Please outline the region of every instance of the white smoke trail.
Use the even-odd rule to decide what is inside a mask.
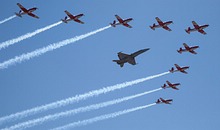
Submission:
[[[34,126],[39,125],[47,121],[55,120],[63,117],[70,116],[80,113],[89,111],[98,109],[112,105],[113,105],[130,100],[136,98],[161,90],[163,88],[160,88],[156,89],[149,91],[134,95],[117,99],[101,103],[91,105],[84,107],[82,107],[75,109],[63,112],[52,114],[54,115],[49,115],[39,118],[31,120],[21,123],[15,125],[4,129],[2,130],[9,130],[22,129],[29,128]]]
[[[2,24],[16,17],[16,15],[12,15],[14,16],[11,16],[1,21],[0,20],[0,24]]]
[[[59,48],[75,42],[83,39],[90,36],[102,31],[103,31],[111,27],[110,25],[105,27],[104,27],[94,31],[90,32],[89,33],[78,36],[76,36],[76,37],[61,41],[61,42],[51,44],[45,47],[37,49],[34,51],[20,55],[21,56],[17,56],[2,63],[0,63],[0,69],[2,69],[6,68],[10,65],[11,65],[22,62],[26,60],[29,60],[33,58],[41,55],[47,52],[52,51]]]
[[[65,106],[71,104],[72,104],[79,101],[88,99],[89,98],[110,92],[120,89],[128,87],[145,81],[159,77],[171,73],[169,72],[170,71],[159,74],[135,80],[118,84],[111,86],[106,87],[96,90],[90,91],[86,93],[65,99],[54,102],[44,105],[32,108],[24,111],[18,112],[17,113],[6,116],[0,118],[0,125],[5,122],[7,122],[15,120],[24,118],[28,116],[36,114],[42,112],[52,109],[53,109]]]
[[[38,34],[54,27],[57,26],[62,23],[62,21],[58,21],[60,22],[57,22],[53,24],[47,26],[43,28],[35,30],[36,31],[32,32],[26,34],[10,40],[0,43],[0,50],[16,43],[26,39],[34,36]]]
[[[127,109],[125,110],[112,113],[103,115],[88,119],[80,121],[79,121],[72,123],[59,127],[52,129],[53,130],[62,130],[71,129],[78,126],[82,126],[86,125],[100,121],[105,120],[111,118],[115,118],[119,116],[123,115],[136,111],[140,110],[156,105],[156,103],[153,103],[148,105],[142,106],[140,106],[135,108]]]

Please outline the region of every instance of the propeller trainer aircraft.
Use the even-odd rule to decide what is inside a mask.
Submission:
[[[30,16],[36,18],[40,18],[31,12],[33,12],[38,9],[35,7],[28,9],[24,8],[20,3],[17,3],[17,4],[21,10],[17,13],[14,13],[17,15],[15,16],[22,17],[22,15],[26,14]]]
[[[117,15],[114,16],[117,18],[118,22],[117,24],[115,19],[112,24],[111,22],[110,24],[112,27],[116,27],[116,25],[121,25],[125,26],[129,28],[131,28],[133,27],[129,25],[128,22],[129,22],[134,19],[130,18],[124,20],[120,17]]]
[[[171,31],[171,29],[167,26],[172,23],[173,23],[173,21],[163,22],[157,17],[155,19],[157,20],[158,24],[157,26],[155,23],[151,26],[149,27],[153,30],[155,30],[155,28],[157,28],[161,27],[165,29],[166,30]]]
[[[61,22],[67,23],[72,20],[79,23],[84,24],[84,22],[80,21],[79,18],[85,15],[83,14],[79,14],[75,16],[71,14],[71,13],[66,10],[64,11],[67,15],[64,19],[60,19],[63,21]],[[68,18],[69,16],[69,20]],[[68,16],[68,17],[67,18],[67,16]]]

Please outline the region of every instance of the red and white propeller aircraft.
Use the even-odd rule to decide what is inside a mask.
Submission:
[[[196,49],[200,47],[198,46],[194,46],[190,47],[185,43],[183,43],[183,44],[185,48],[186,49],[181,48],[178,50],[176,51],[181,54],[183,52],[187,52],[187,51],[193,54],[197,54],[197,52],[193,51]]]
[[[70,13],[66,10],[64,11],[67,15],[64,19],[60,19],[65,23],[69,23],[67,22],[72,20],[79,23],[84,24],[84,22],[80,21],[79,18],[85,15],[83,14],[79,14],[75,16]],[[69,16],[69,20],[68,18]],[[68,17],[67,18],[67,16],[68,16]]]
[[[22,15],[26,14],[35,18],[40,18],[31,12],[33,12],[38,9],[35,7],[28,9],[24,8],[20,3],[17,3],[17,4],[21,10],[17,13],[15,13],[18,17],[22,17]]]
[[[170,99],[166,99],[160,98],[156,101],[156,104],[162,104],[160,103],[168,104],[172,104],[170,103],[174,100]]]
[[[172,69],[168,71],[172,72],[171,73],[179,71],[183,73],[187,74],[187,72],[185,70],[189,68],[189,66],[182,67],[178,66],[180,65],[174,64],[177,70],[174,70],[174,67],[170,68]]]
[[[173,23],[173,21],[163,22],[157,17],[155,19],[157,20],[158,24],[157,26],[154,22],[153,26],[151,26],[149,27],[153,30],[155,30],[155,28],[157,28],[161,27],[165,29],[166,30],[171,31],[171,29],[167,26],[172,23]]]
[[[163,89],[170,88],[174,89],[179,90],[176,86],[179,86],[181,84],[179,83],[175,83],[173,84],[168,81],[166,81],[167,85],[165,83],[162,87]]]
[[[131,28],[133,27],[129,25],[128,22],[129,22],[134,19],[130,18],[124,20],[120,17],[117,15],[114,16],[117,18],[118,22],[117,24],[115,19],[112,24],[111,22],[110,24],[112,27],[116,27],[116,25],[121,25],[125,26],[129,28]]]
[[[201,25],[199,25],[194,21],[192,21],[192,23],[194,27],[195,28],[190,29],[192,28],[188,27],[189,28],[184,30],[189,34],[191,33],[189,32],[197,31],[205,35],[206,33],[203,29],[209,26],[208,24],[200,26]]]

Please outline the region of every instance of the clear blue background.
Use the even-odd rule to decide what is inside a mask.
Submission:
[[[134,20],[128,23],[134,27],[131,29],[121,26],[109,29],[80,41],[45,54],[41,56],[0,71],[0,116],[3,116],[55,101],[63,99],[107,86],[157,74],[167,71],[176,63],[182,66],[189,65],[188,75],[177,73],[171,74],[142,83],[129,88],[124,89],[93,98],[65,107],[53,110],[24,119],[19,121],[23,121],[37,117],[78,107],[110,100],[158,88],[167,80],[181,83],[180,90],[176,91],[170,89],[164,90],[133,100],[124,103],[93,111],[84,113],[50,122],[44,124],[30,129],[48,129],[76,121],[85,119],[104,114],[138,106],[152,103],[160,97],[169,98],[174,98],[173,105],[157,105],[140,111],[81,127],[74,129],[83,130],[97,129],[104,130],[120,129],[133,130],[144,130],[148,129],[153,130],[163,129],[194,130],[218,129],[220,112],[219,94],[220,90],[219,71],[220,64],[219,59],[219,47],[220,42],[219,38],[220,22],[219,14],[220,10],[219,6],[220,4],[219,0],[187,0],[179,1],[173,0],[167,1],[161,0],[153,1],[139,0],[135,1],[113,0],[95,0],[91,1],[85,0],[76,1],[62,0],[33,1],[17,0],[4,1],[0,6],[1,10],[0,19],[4,19],[19,11],[16,3],[19,2],[28,8],[35,6],[39,8],[35,13],[41,19],[36,19],[26,16],[22,18],[17,18],[0,25],[0,42],[14,38],[56,22],[65,16],[64,10],[67,10],[73,14],[83,13],[86,15],[80,19],[86,23],[83,25],[73,22],[66,24],[62,24],[49,30],[0,51],[0,63],[23,53],[32,51],[38,48],[46,46],[50,44],[95,30],[102,27],[106,26],[115,19],[114,15],[117,14],[123,18],[127,18],[132,17]],[[134,66],[127,64],[122,68],[111,61],[118,58],[117,52],[131,53],[144,48],[151,48],[151,50],[142,54],[136,58],[138,64]],[[152,30],[148,27],[157,21],[155,19],[156,15],[164,21],[173,20],[174,24],[169,26],[172,30],[171,32],[161,29]],[[193,27],[191,21],[194,20],[199,24],[209,24],[210,26],[205,29],[208,35],[203,35],[197,32],[188,34],[183,30],[188,27]],[[198,54],[194,55],[189,53],[178,54],[176,51],[180,46],[181,48],[183,41],[190,45],[199,45]],[[9,123],[1,126],[1,128],[14,124]]]

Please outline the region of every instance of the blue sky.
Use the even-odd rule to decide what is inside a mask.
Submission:
[[[169,89],[153,93],[124,103],[93,111],[84,113],[50,122],[31,128],[34,129],[48,129],[76,121],[85,119],[121,110],[152,103],[160,97],[169,98],[174,98],[173,105],[158,105],[139,111],[115,118],[76,128],[74,128],[79,130],[96,129],[104,129],[108,130],[117,129],[125,129],[130,130],[137,129],[141,130],[148,129],[177,129],[181,130],[190,129],[196,129],[205,130],[218,128],[220,112],[219,95],[219,87],[220,83],[218,79],[219,75],[219,45],[220,41],[218,35],[220,29],[218,12],[220,12],[219,1],[215,0],[210,1],[206,0],[164,1],[160,0],[154,1],[147,1],[143,0],[126,2],[121,0],[120,1],[110,0],[100,1],[102,0],[88,1],[84,0],[78,1],[59,0],[55,1],[38,1],[10,0],[0,5],[2,12],[0,18],[2,20],[12,15],[20,10],[15,3],[19,2],[28,8],[36,6],[40,9],[34,12],[41,18],[37,19],[26,16],[22,18],[17,18],[0,25],[0,42],[14,38],[56,22],[65,16],[64,10],[67,10],[73,14],[83,13],[86,15],[80,19],[86,23],[83,25],[73,22],[60,25],[0,51],[0,63],[23,53],[29,52],[56,42],[89,32],[106,26],[115,19],[114,15],[117,14],[123,18],[128,18],[132,17],[134,20],[128,23],[134,27],[130,29],[122,26],[108,29],[102,32],[77,42],[45,54],[39,57],[11,66],[8,68],[0,71],[0,106],[0,117],[34,107],[70,97],[104,87],[168,71],[172,67],[175,62],[182,66],[189,64],[190,68],[187,75],[179,73],[171,74],[135,85],[131,87],[96,97],[65,107],[38,114],[25,119],[20,120],[16,123],[37,117],[78,107],[110,100],[158,88],[167,80],[181,83],[180,90],[176,91]],[[137,65],[133,66],[128,64],[121,68],[111,60],[117,59],[117,52],[131,53],[144,48],[151,48],[151,50],[142,54],[136,58]],[[205,29],[207,36],[194,32],[189,35],[184,31],[188,26],[192,27],[191,20],[195,20],[199,24],[209,24],[210,26]],[[160,28],[153,31],[148,27],[156,22],[155,17],[158,17],[165,21],[173,20],[174,24],[168,26],[172,29],[171,33]],[[199,53],[195,55],[188,53],[179,54],[175,51],[185,42],[191,46],[196,45],[201,47],[195,51]],[[1,126],[0,128],[15,124],[9,123]]]

